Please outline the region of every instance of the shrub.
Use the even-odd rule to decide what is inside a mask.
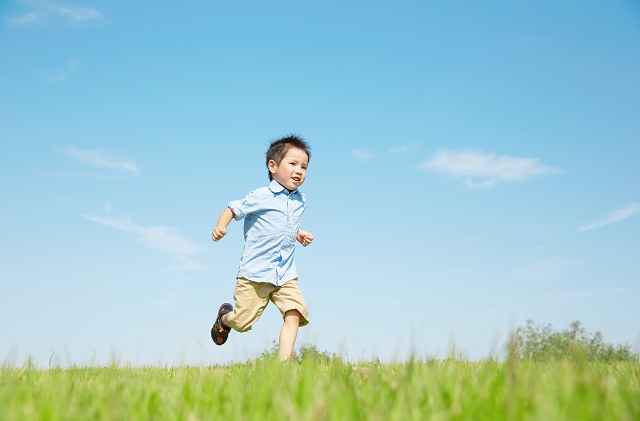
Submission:
[[[629,344],[615,346],[611,344],[604,343],[602,334],[598,332],[591,334],[584,329],[579,321],[572,322],[568,328],[562,331],[553,331],[551,324],[537,325],[531,320],[527,320],[526,327],[517,328],[515,342],[515,351],[519,358],[541,362],[569,358],[580,358],[589,361],[613,362],[636,361],[640,358],[638,354],[632,352]]]
[[[326,364],[337,361],[341,361],[340,356],[324,351],[320,351],[315,345],[307,344],[303,344],[299,349],[294,351],[295,362],[299,364],[304,363],[304,361],[313,361],[313,362]],[[273,340],[272,346],[264,351],[262,353],[257,359],[263,361],[276,360],[278,357],[278,344]]]

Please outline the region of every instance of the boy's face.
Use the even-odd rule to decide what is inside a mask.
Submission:
[[[305,152],[292,146],[278,165],[273,159],[268,162],[268,168],[274,180],[290,191],[297,189],[305,181],[308,164],[308,157]]]

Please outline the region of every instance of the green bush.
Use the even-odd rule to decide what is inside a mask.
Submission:
[[[540,362],[557,360],[569,358],[577,358],[586,360],[590,362],[596,361],[605,362],[619,362],[636,361],[640,358],[638,354],[632,352],[629,344],[615,346],[611,344],[604,343],[602,334],[598,332],[591,334],[584,329],[579,321],[573,321],[567,329],[560,331],[553,331],[551,324],[537,325],[532,320],[527,320],[526,327],[517,328],[514,347],[518,358],[527,359]]]
[[[331,362],[341,361],[341,357],[335,354],[330,353],[326,351],[320,351],[315,345],[307,344],[301,345],[301,347],[294,351],[294,358],[296,363],[300,364],[306,361],[311,361],[315,363],[320,363],[327,364]],[[278,357],[278,344],[273,340],[271,347],[262,352],[262,353],[257,359],[261,361],[276,360]]]

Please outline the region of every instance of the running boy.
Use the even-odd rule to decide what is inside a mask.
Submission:
[[[297,284],[298,277],[294,257],[296,240],[306,247],[313,241],[313,234],[300,229],[299,221],[306,207],[306,198],[297,188],[304,183],[310,155],[310,148],[304,139],[291,135],[272,142],[266,154],[266,164],[270,181],[270,185],[252,191],[243,199],[229,202],[228,207],[221,213],[211,237],[216,243],[226,235],[226,229],[232,219],[239,220],[244,219],[244,250],[242,255],[234,294],[235,308],[229,303],[222,303],[211,331],[211,337],[216,345],[224,345],[231,329],[241,332],[248,331],[259,318],[270,301],[278,307],[284,320],[279,339],[279,358],[285,361],[292,353],[299,327],[308,325],[308,310],[306,302]]]

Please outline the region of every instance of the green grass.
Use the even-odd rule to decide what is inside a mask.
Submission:
[[[32,366],[0,368],[0,420],[263,420],[597,420],[640,420],[640,366],[637,362],[608,364],[565,361],[550,363],[481,361],[469,362],[455,359],[382,364],[368,363],[355,364],[321,355],[304,359],[294,367],[268,359],[221,367],[137,367],[119,366],[40,369]]]

